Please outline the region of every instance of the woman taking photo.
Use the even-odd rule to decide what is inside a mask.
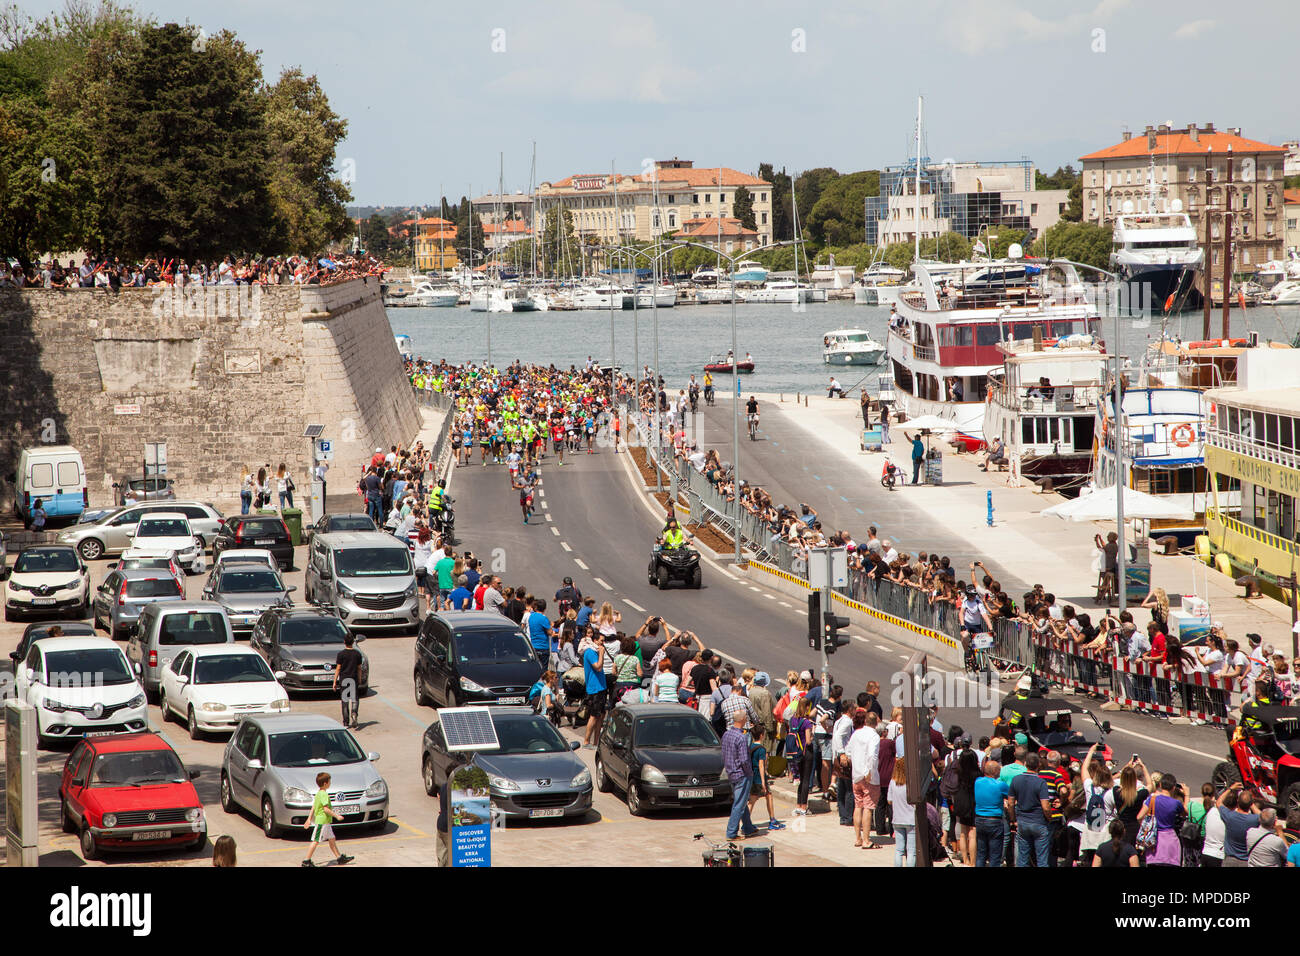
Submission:
[[[630,636],[625,635],[620,638],[619,653],[614,656],[614,701],[621,701],[626,691],[640,688],[643,671],[641,663],[636,654],[636,641]],[[576,614],[570,609],[569,614]]]
[[[806,816],[809,794],[816,772],[815,750],[811,747],[814,726],[811,718],[812,710],[812,702],[804,695],[798,699],[794,715],[790,720],[786,741],[786,756],[795,767],[795,774],[798,780],[795,815]]]
[[[1156,823],[1156,845],[1146,853],[1145,862],[1148,867],[1179,867],[1182,863],[1181,844],[1178,831],[1187,817],[1184,792],[1178,785],[1173,774],[1166,773],[1161,776],[1158,791],[1150,796],[1138,815],[1139,822],[1149,815],[1154,815]]]
[[[1088,775],[1083,784],[1080,848],[1083,867],[1096,865],[1092,859],[1098,848],[1110,838],[1110,826],[1116,819],[1116,794],[1111,771],[1095,756],[1098,744],[1094,743],[1085,758],[1084,765]]]
[[[1136,847],[1139,814],[1148,799],[1150,784],[1150,776],[1141,759],[1135,757],[1121,769],[1119,785],[1114,792],[1115,815],[1125,826],[1124,842]]]
[[[286,506],[286,501],[289,508],[294,508],[293,493],[296,487],[287,471],[286,465],[282,461],[277,468],[276,487],[279,503],[279,509],[282,513]]]

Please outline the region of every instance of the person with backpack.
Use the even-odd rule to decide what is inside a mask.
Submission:
[[[752,741],[749,750],[751,765],[749,806],[750,812],[760,799],[765,799],[769,815],[768,831],[778,831],[786,828],[785,824],[776,818],[774,804],[767,767],[768,755],[765,743],[765,731],[761,725],[755,722],[751,726]]]
[[[574,585],[571,577],[565,576],[562,585],[555,593],[555,598],[558,614],[562,619],[571,607],[576,611],[582,604],[582,594]]]
[[[535,713],[548,718],[558,727],[560,720],[560,716],[555,694],[558,688],[558,677],[555,671],[547,669],[530,688],[527,695],[527,701],[533,708]]]
[[[1080,841],[1081,865],[1088,867],[1095,865],[1093,858],[1099,847],[1110,838],[1110,827],[1116,816],[1116,789],[1113,785],[1113,775],[1104,762],[1095,758],[1098,744],[1094,743],[1083,761],[1088,776],[1083,783],[1083,812],[1079,820],[1081,831]]]
[[[817,775],[816,751],[812,744],[814,727],[812,719],[813,706],[808,696],[799,698],[795,706],[795,714],[790,718],[786,741],[786,755],[793,764],[798,782],[795,815],[805,817],[811,787]]]

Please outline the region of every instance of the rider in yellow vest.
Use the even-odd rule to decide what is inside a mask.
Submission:
[[[430,492],[428,502],[428,509],[432,520],[440,520],[444,509],[445,485],[445,480],[440,480],[437,484]]]
[[[680,529],[675,519],[669,521],[663,533],[663,547],[668,550],[673,550],[683,548],[686,543],[686,536]]]

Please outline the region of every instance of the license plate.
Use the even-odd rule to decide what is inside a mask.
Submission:
[[[344,816],[357,814],[361,812],[362,807],[358,804],[351,804],[349,805],[342,805],[335,808],[336,812]]]
[[[519,697],[506,697],[498,698],[498,703],[505,705],[521,704],[525,703],[526,698],[521,696]]]
[[[680,789],[677,796],[681,799],[688,799],[711,798],[713,795],[713,791],[710,787],[705,789]]]
[[[274,543],[274,539],[268,538],[263,539],[255,539],[254,543],[257,545],[270,545]]]
[[[154,830],[150,831],[137,831],[132,834],[132,841],[151,841],[167,839],[171,836],[171,830]]]
[[[313,679],[318,682],[332,682],[335,676],[332,674],[321,674],[315,675]]]
[[[396,615],[392,612],[376,612],[368,615],[371,620],[392,620]]]
[[[528,814],[530,818],[546,818],[561,817],[563,814],[563,808],[549,808],[547,809],[538,809],[530,810]]]
[[[52,605],[56,603],[56,599],[51,597],[39,597],[33,599],[32,603],[35,605]]]

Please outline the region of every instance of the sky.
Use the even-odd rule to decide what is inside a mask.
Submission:
[[[137,0],[129,5],[162,21],[233,30],[261,56],[268,79],[291,65],[318,76],[333,106],[350,124],[337,156],[358,204],[403,205],[495,191],[502,153],[506,191],[528,190],[535,142],[537,183],[581,172],[640,172],[646,160],[677,157],[754,172],[761,161],[794,171],[826,165],[844,172],[905,162],[911,154],[918,94],[924,97],[926,154],[936,160],[1031,160],[1048,171],[1120,140],[1124,126],[1139,133],[1149,124],[1240,126],[1244,136],[1273,143],[1300,137],[1300,111],[1288,107],[1294,90],[1294,0],[1247,0],[1229,7],[1209,0],[802,0],[659,0],[653,4],[608,0],[479,0],[469,3],[332,0]],[[62,5],[25,2],[19,6],[38,17]]]

